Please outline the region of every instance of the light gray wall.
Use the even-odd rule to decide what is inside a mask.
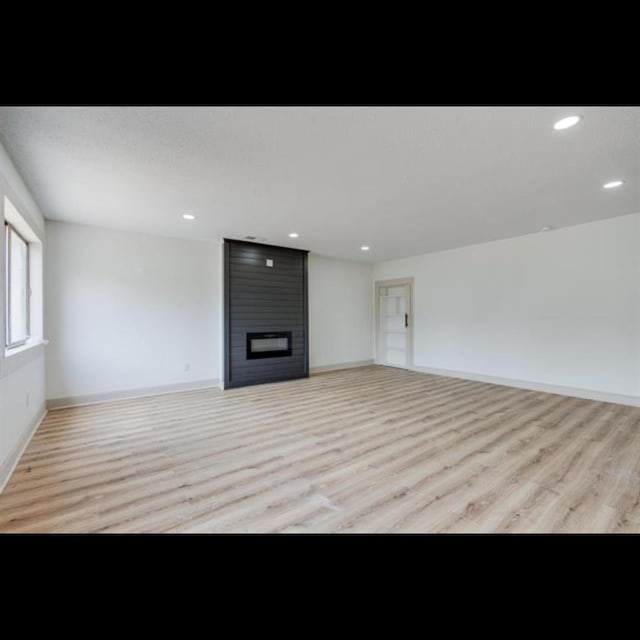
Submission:
[[[58,222],[47,221],[45,316],[49,343],[47,365],[47,398],[56,399],[176,385],[198,384],[220,378],[222,359],[222,246],[220,242],[200,242]],[[310,367],[328,366],[372,359],[372,265],[327,259],[311,255],[309,265]]]
[[[640,397],[640,213],[542,233],[377,264],[374,268],[374,280],[414,276],[415,280],[414,303],[414,364],[418,367],[464,372]]]
[[[47,278],[45,297],[45,320],[50,341],[47,362],[47,398],[57,398],[197,382],[219,378],[218,343],[218,243],[173,239],[145,234],[110,230],[80,225],[47,221],[48,248],[45,263]]]
[[[353,262],[330,259],[311,254],[309,258],[309,330],[310,368],[363,361],[373,359],[372,317],[371,312],[373,300],[372,265]]]
[[[45,411],[45,359],[44,346],[35,347],[28,353],[16,354],[6,357],[4,348],[5,322],[5,261],[3,240],[0,244],[0,335],[2,339],[0,346],[0,489],[12,464],[12,457],[24,442]],[[4,148],[0,143],[0,209],[4,210],[4,200],[7,196],[43,244],[45,238],[44,219],[39,209],[14,166]]]

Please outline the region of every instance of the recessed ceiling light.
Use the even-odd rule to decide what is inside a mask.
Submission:
[[[616,181],[611,181],[603,185],[603,188],[608,189],[610,189],[615,188],[620,186],[625,183],[624,182],[623,180],[614,180]]]
[[[188,220],[194,220],[195,218],[195,216],[191,214],[184,214],[182,215],[183,219]]]
[[[370,249],[370,247],[368,246],[361,246],[361,250],[364,251],[369,251]]]
[[[541,230],[542,232],[546,232],[551,230],[554,228],[551,226],[543,226]]]
[[[294,232],[288,234],[290,238],[298,238],[299,236],[299,234]]]
[[[570,116],[562,119],[558,121],[554,124],[554,130],[561,130],[569,128],[577,124],[581,120],[581,116]]]

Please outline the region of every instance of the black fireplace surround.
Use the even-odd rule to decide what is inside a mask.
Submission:
[[[308,251],[242,241],[224,239],[224,389],[308,377]]]

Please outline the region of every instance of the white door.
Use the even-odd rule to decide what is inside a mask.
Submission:
[[[411,339],[410,325],[411,317],[411,282],[406,281],[399,283],[377,283],[377,314],[377,360],[379,364],[403,368],[410,367]]]

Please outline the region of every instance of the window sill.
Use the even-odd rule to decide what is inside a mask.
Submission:
[[[19,347],[4,350],[4,360],[2,364],[2,377],[8,376],[43,354],[48,341],[46,340],[33,340]]]
[[[9,349],[5,347],[5,358],[9,358],[16,355],[41,346],[45,346],[48,344],[48,340],[36,339],[38,340],[29,340],[23,345]]]

